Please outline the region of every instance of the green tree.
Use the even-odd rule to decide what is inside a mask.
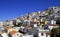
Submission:
[[[56,20],[56,24],[58,24],[59,26],[58,28],[53,28],[51,31],[51,37],[60,37],[60,24],[60,18]]]

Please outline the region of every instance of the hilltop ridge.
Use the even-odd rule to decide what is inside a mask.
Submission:
[[[4,23],[8,22],[12,22],[11,23],[15,21],[17,23],[22,22],[20,23],[26,24],[26,22],[31,23],[29,22],[34,22],[39,24],[43,24],[41,25],[46,24],[51,24],[52,19],[53,20],[56,21],[58,17],[59,19],[60,15],[60,6],[55,6],[57,7],[50,7],[43,11],[34,12],[28,13],[17,18],[15,18],[12,20],[8,20],[4,21]]]

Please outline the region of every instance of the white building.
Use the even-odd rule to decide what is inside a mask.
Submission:
[[[38,37],[50,37],[50,35],[49,30],[42,30],[40,29],[38,33]]]
[[[3,24],[3,22],[0,22],[0,26],[4,25]]]
[[[56,24],[56,21],[55,20],[51,20],[51,24]]]
[[[49,27],[50,31],[51,29],[59,27],[60,26],[56,24],[53,24],[49,25]]]
[[[22,35],[22,37],[33,37],[33,35]]]

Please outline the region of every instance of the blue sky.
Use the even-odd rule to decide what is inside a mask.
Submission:
[[[12,19],[17,17],[21,15],[23,15],[29,12],[40,11],[44,10],[49,7],[56,6],[60,6],[60,0],[0,0],[0,21],[3,21]]]

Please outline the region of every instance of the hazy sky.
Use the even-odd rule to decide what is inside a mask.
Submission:
[[[0,21],[4,21],[8,19],[12,19],[18,17],[18,16],[23,15],[29,12],[40,11],[41,11],[49,7],[56,6],[60,6],[60,0],[0,0]]]

